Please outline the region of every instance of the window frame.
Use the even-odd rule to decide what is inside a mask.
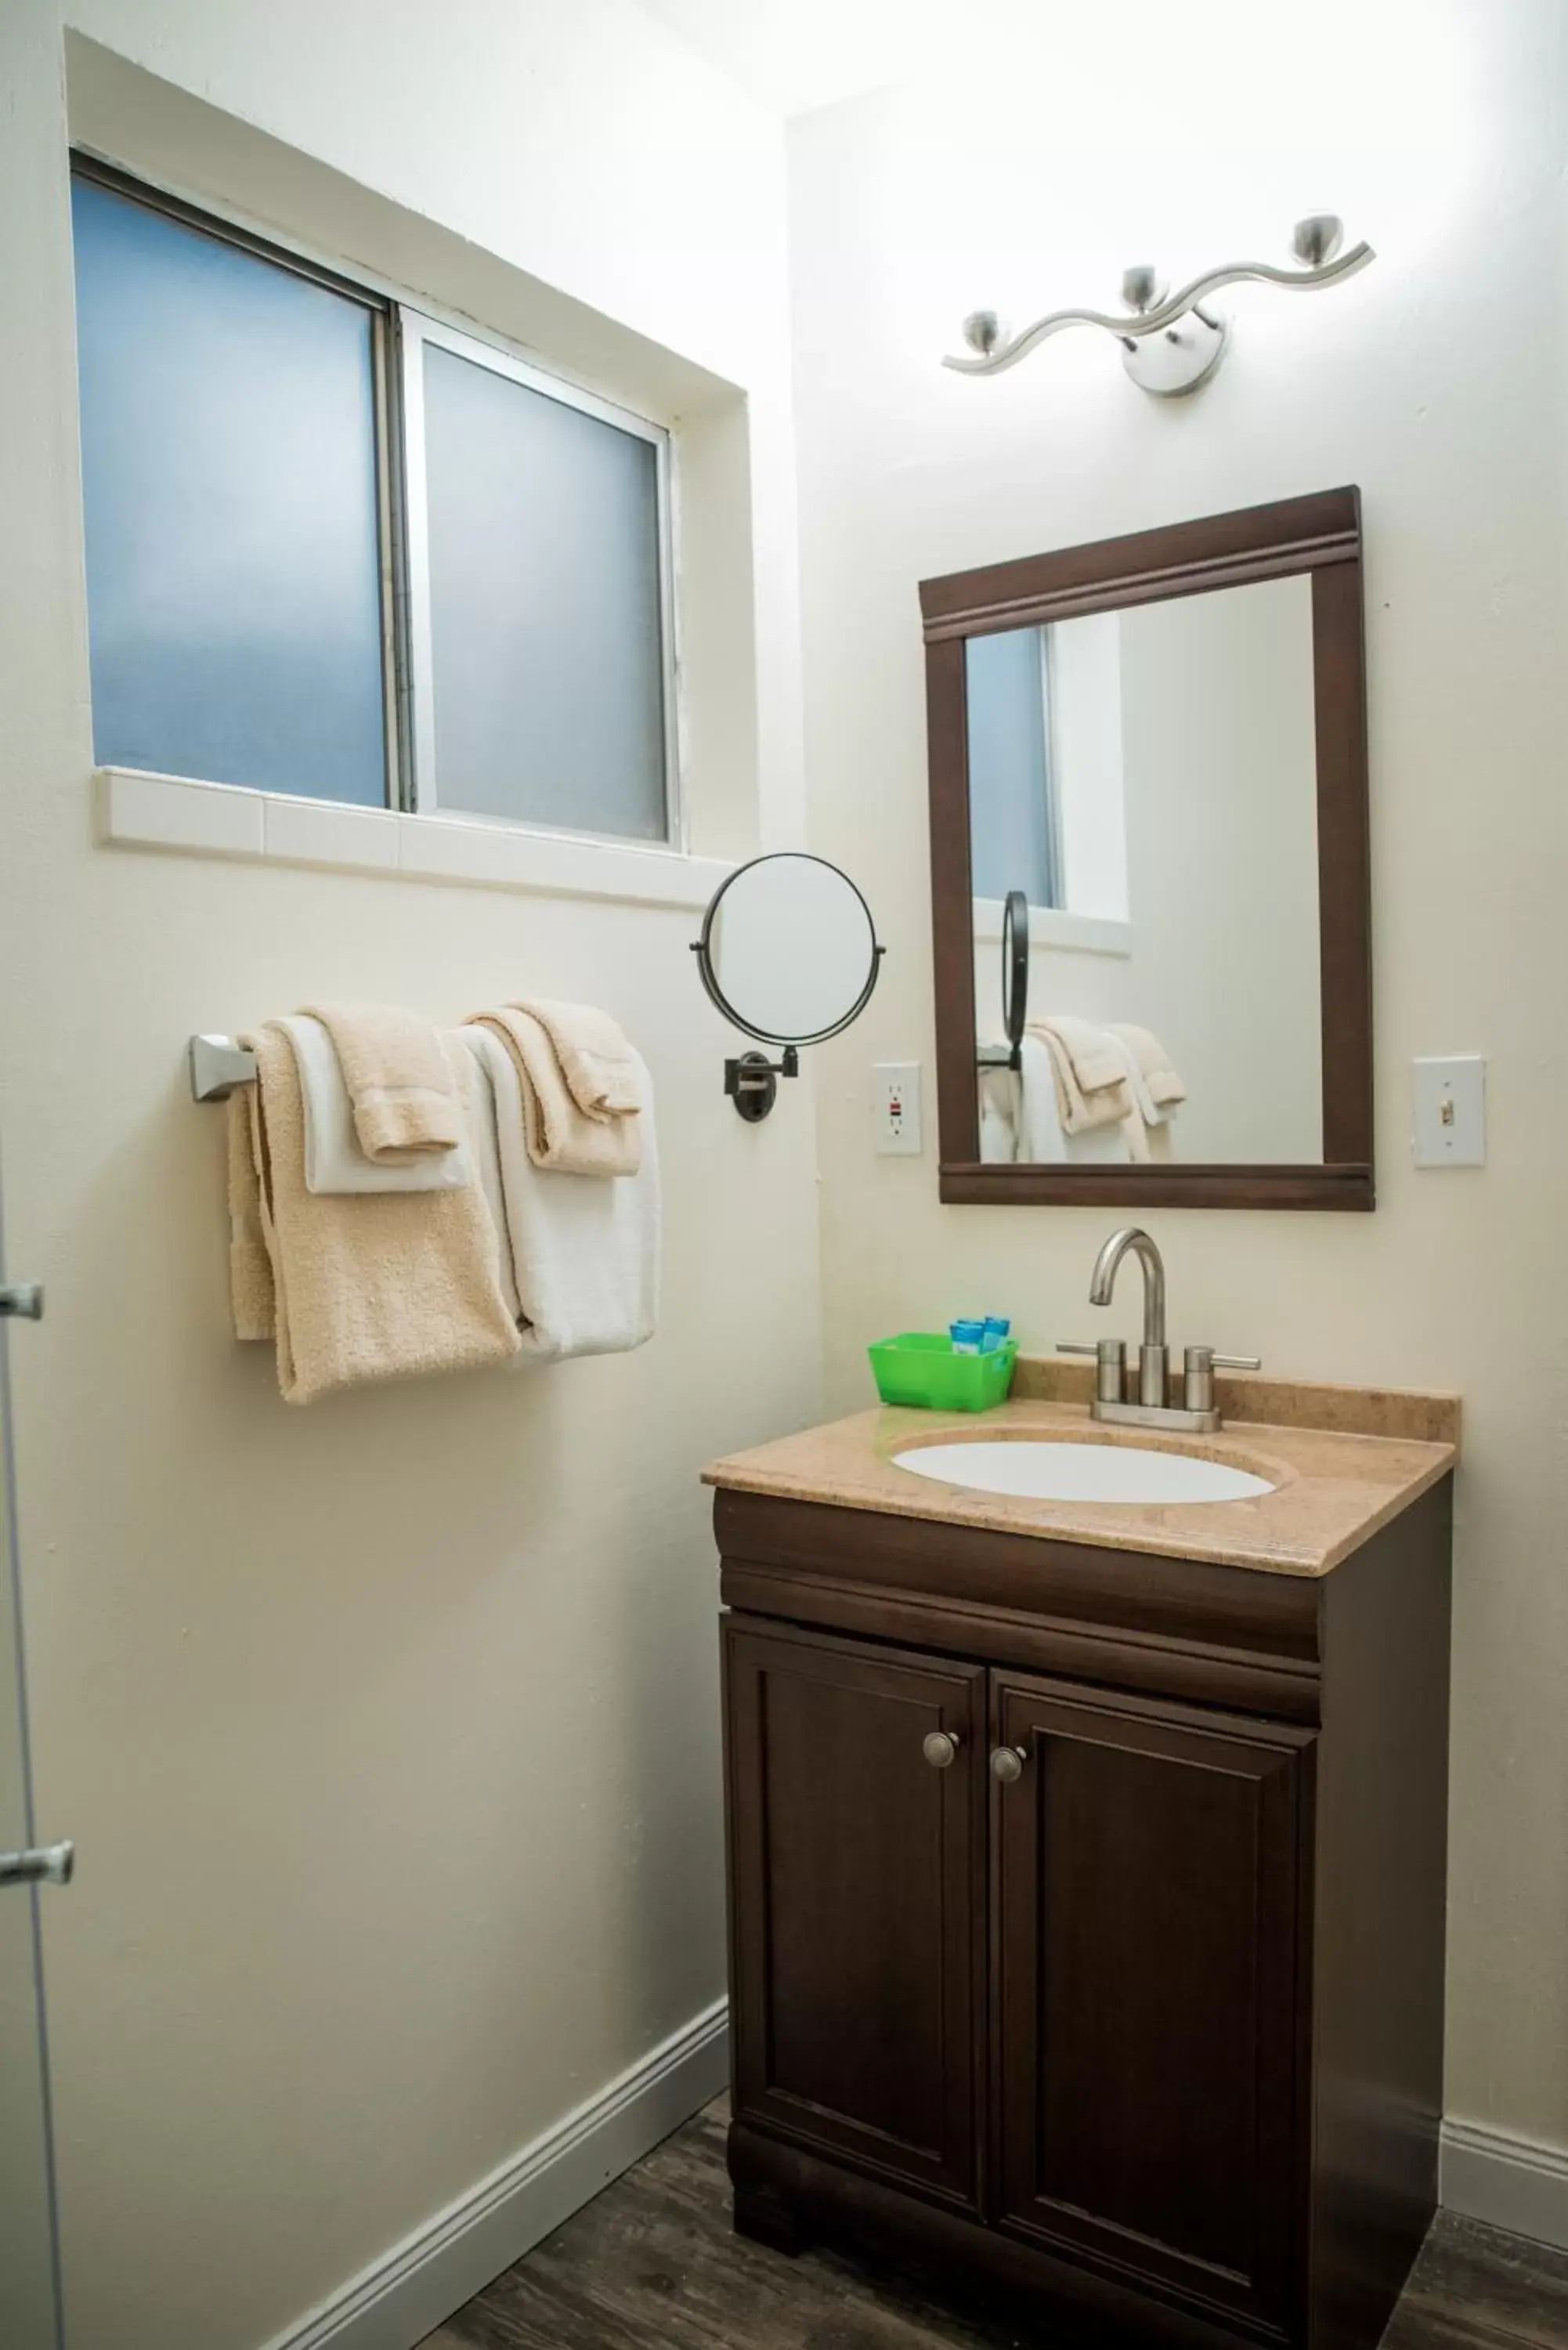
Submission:
[[[674,437],[670,429],[554,371],[497,333],[452,321],[401,286],[372,276],[358,276],[231,215],[205,197],[200,205],[84,148],[71,147],[70,172],[357,303],[371,317],[386,796],[372,815],[434,816],[498,833],[665,856],[691,855],[683,769],[678,600],[675,593],[678,483]],[[429,341],[651,443],[655,450],[666,833],[656,840],[441,807],[435,765],[427,501],[424,464],[422,348]],[[355,803],[300,792],[286,795],[303,805],[343,811]],[[265,785],[223,786],[209,778],[181,777],[193,787],[265,791]]]
[[[666,428],[543,369],[499,340],[452,326],[408,302],[395,305],[399,396],[401,412],[403,574],[407,594],[406,649],[408,678],[408,813],[441,811],[435,746],[434,690],[423,359],[427,346],[445,351],[649,443],[655,452],[665,836],[657,841],[455,808],[444,811],[467,822],[583,840],[682,851],[686,843],[677,716],[678,663],[676,652],[671,480],[671,436]]]

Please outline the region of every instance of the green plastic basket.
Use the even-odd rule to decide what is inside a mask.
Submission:
[[[879,1395],[885,1403],[942,1410],[981,1411],[1002,1403],[1009,1393],[1017,1351],[1016,1342],[1010,1338],[990,1353],[969,1355],[954,1353],[948,1335],[909,1332],[873,1344],[867,1351]]]

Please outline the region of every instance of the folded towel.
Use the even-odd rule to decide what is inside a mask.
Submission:
[[[526,1146],[524,1121],[526,1087],[509,1048],[493,1027],[482,1019],[461,1032],[493,1087],[505,1232],[523,1320],[523,1358],[539,1360],[631,1350],[652,1336],[657,1321],[659,1279],[660,1201],[651,1089],[646,1070],[633,1053],[633,1076],[640,1105],[641,1163],[634,1178],[614,1182],[587,1180],[538,1168]]]
[[[539,999],[516,999],[511,1007],[531,1014],[547,1033],[573,1101],[587,1115],[597,1119],[637,1115],[642,1104],[639,1087],[642,1066],[614,1017],[595,1007]]]
[[[1021,1087],[1023,1108],[1017,1155],[1021,1162],[1043,1164],[1126,1164],[1130,1155],[1125,1125],[1114,1122],[1068,1134],[1064,1126],[1054,1054],[1044,1037],[1027,1029],[1021,1042]]]
[[[259,1268],[248,1247],[230,1250],[236,1332],[254,1336],[258,1320],[269,1318],[276,1346],[279,1385],[286,1400],[303,1404],[338,1389],[367,1382],[508,1361],[518,1352],[518,1332],[499,1284],[497,1235],[478,1185],[440,1192],[376,1194],[348,1200],[307,1192],[304,1178],[304,1100],[294,1049],[283,1030],[271,1024],[242,1041],[256,1054],[257,1081],[243,1088],[244,1117],[230,1116],[230,1200],[254,1203],[265,1244],[271,1294],[270,1317],[254,1292]]]
[[[362,1151],[356,1133],[352,1104],[337,1051],[325,1026],[314,1015],[284,1016],[273,1024],[286,1033],[296,1055],[303,1095],[305,1183],[311,1194],[347,1195],[387,1191],[413,1191],[460,1188],[474,1180],[474,1162],[467,1135],[452,1149],[399,1153],[374,1162]],[[466,1079],[467,1059],[457,1065]]]
[[[374,1163],[405,1164],[408,1154],[456,1150],[465,1139],[464,1115],[437,1031],[427,1022],[395,1006],[323,1003],[299,1008],[322,1023],[329,1034],[352,1105],[355,1129],[363,1154]]]
[[[1115,1041],[1095,1024],[1068,1015],[1055,1015],[1029,1022],[1029,1031],[1042,1038],[1050,1051],[1063,1128],[1068,1136],[1106,1126],[1120,1125],[1132,1107],[1124,1058]]]
[[[1158,1112],[1170,1110],[1187,1099],[1187,1088],[1173,1066],[1164,1046],[1151,1031],[1138,1024],[1110,1023],[1107,1033],[1127,1045],[1148,1094],[1155,1115],[1144,1112],[1150,1124],[1157,1121]]]
[[[549,1033],[534,1014],[512,1005],[504,1005],[472,1015],[472,1024],[489,1028],[500,1040],[512,1058],[521,1087],[526,1148],[535,1167],[563,1174],[595,1177],[631,1177],[637,1173],[641,1157],[640,1116],[628,1113],[611,1117],[585,1111],[574,1097]]]
[[[1135,1163],[1168,1162],[1173,1159],[1170,1121],[1175,1109],[1158,1105],[1154,1099],[1147,1078],[1126,1030],[1114,1024],[1106,1031],[1124,1056],[1133,1106],[1124,1127]]]

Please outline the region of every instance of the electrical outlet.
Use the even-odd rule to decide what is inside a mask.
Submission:
[[[922,1154],[920,1066],[919,1063],[874,1065],[873,1072],[876,1149],[878,1155],[919,1155]]]
[[[1413,1144],[1415,1164],[1421,1168],[1473,1168],[1484,1165],[1486,1157],[1484,1060],[1477,1055],[1415,1060],[1414,1066],[1414,1123]]]

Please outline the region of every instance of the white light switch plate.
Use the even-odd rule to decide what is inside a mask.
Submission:
[[[1415,1165],[1423,1168],[1471,1168],[1485,1165],[1485,1061],[1478,1055],[1415,1060],[1414,1066],[1414,1122],[1413,1143]]]
[[[920,1155],[923,1148],[922,1134],[920,1066],[919,1063],[873,1065],[873,1094],[876,1147],[878,1155]]]

